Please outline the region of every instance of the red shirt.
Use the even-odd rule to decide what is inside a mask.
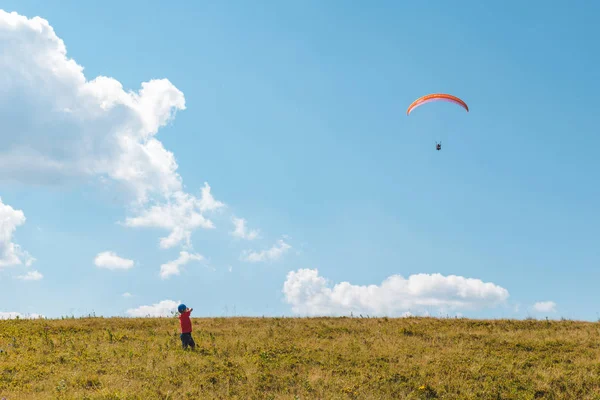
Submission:
[[[186,311],[182,313],[181,313],[179,317],[181,328],[181,333],[188,333],[192,332],[192,324],[190,319],[190,315],[191,311]]]

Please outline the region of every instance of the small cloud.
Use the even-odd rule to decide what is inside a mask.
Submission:
[[[135,308],[129,309],[125,312],[130,316],[135,317],[167,317],[173,315],[177,309],[179,303],[172,300],[164,300],[160,302],[150,305],[145,305]]]
[[[165,279],[172,275],[180,275],[180,267],[186,264],[191,261],[204,261],[205,259],[202,255],[189,253],[185,251],[181,251],[178,259],[171,261],[161,265],[160,270],[160,275],[162,279]]]
[[[226,206],[225,204],[216,200],[211,193],[211,187],[205,182],[200,199],[199,197],[180,191],[172,194],[169,202],[165,204],[155,205],[142,211],[138,216],[127,218],[125,222],[125,226],[137,228],[159,228],[170,231],[169,235],[165,236],[160,239],[160,249],[169,249],[181,244],[187,247],[191,247],[191,236],[193,231],[199,228],[210,229],[215,229],[215,224],[204,216],[204,213],[217,210]]]
[[[257,238],[259,234],[259,230],[248,230],[246,225],[247,221],[242,218],[232,217],[232,222],[235,228],[231,235],[239,238],[249,240],[253,240]]]
[[[17,278],[22,280],[31,281],[35,281],[40,280],[44,277],[43,276],[40,272],[36,271],[31,271],[24,275],[18,276]]]
[[[122,296],[126,298],[131,298],[132,296],[132,294],[128,292],[124,292]]]
[[[232,272],[232,266],[228,266],[228,271],[231,272]]]
[[[292,247],[282,239],[279,239],[275,245],[269,249],[258,252],[251,251],[247,251],[242,254],[241,260],[244,261],[253,263],[269,261],[273,261],[278,259]]]
[[[225,207],[224,203],[215,199],[211,192],[211,188],[209,184],[205,182],[203,187],[201,190],[201,197],[199,202],[198,207],[201,212],[212,211]]]
[[[33,313],[34,314],[23,314],[16,312],[0,312],[0,320],[11,319],[17,319],[15,318],[24,319],[31,319],[46,318],[42,315]]]
[[[95,257],[94,262],[97,267],[111,270],[124,269],[131,269],[134,265],[134,261],[129,259],[122,258],[115,253],[111,251],[106,251],[100,253]]]
[[[552,301],[546,301],[542,302],[537,302],[533,305],[533,309],[538,312],[556,312],[556,303]]]

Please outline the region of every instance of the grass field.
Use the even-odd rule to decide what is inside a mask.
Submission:
[[[396,318],[193,318],[197,351],[183,351],[180,347],[177,319],[88,318],[53,320],[0,320],[0,396],[8,400],[57,398],[71,399],[392,399],[600,399],[600,324],[568,321],[436,319],[437,318]]]

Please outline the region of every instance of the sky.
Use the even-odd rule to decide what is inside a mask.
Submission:
[[[428,315],[479,318],[564,318],[595,321],[600,317],[599,185],[597,93],[600,89],[598,2],[587,1],[565,4],[541,2],[405,2],[349,3],[338,0],[293,2],[105,1],[101,2],[6,0],[0,12],[0,118],[0,318],[98,315],[140,317],[169,315],[181,301],[194,309],[194,316]],[[422,95],[439,92],[455,94],[468,103],[470,112],[450,103],[429,103],[406,116],[407,105]],[[435,141],[442,141],[442,151],[435,151]]]

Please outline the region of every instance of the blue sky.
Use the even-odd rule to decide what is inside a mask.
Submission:
[[[170,84],[155,85],[154,103],[180,108],[170,121],[151,133],[174,158],[177,171],[158,172],[157,161],[146,164],[156,179],[124,177],[123,171],[140,153],[114,149],[111,135],[153,119],[153,109],[107,111],[95,120],[101,99],[122,99],[125,94],[86,94],[91,105],[66,114],[47,111],[66,104],[87,104],[74,95],[81,82],[48,68],[43,58],[55,53],[29,51],[55,42],[29,26],[12,30],[4,17],[0,40],[8,51],[2,67],[13,66],[4,82],[2,142],[0,193],[1,202],[27,219],[2,238],[26,251],[36,261],[0,267],[0,312],[57,316],[70,314],[137,315],[151,309],[166,310],[179,300],[194,308],[196,315],[286,315],[363,313],[368,314],[459,314],[471,317],[560,317],[594,320],[598,318],[599,219],[596,206],[600,200],[596,95],[600,87],[597,45],[599,4],[588,2],[559,5],[540,2],[383,2],[372,5],[334,1],[274,2],[123,2],[3,1],[3,11],[46,19],[89,81],[103,75],[121,83],[124,91],[139,91],[143,82],[166,78]],[[171,230],[124,223],[162,204],[172,204],[176,191],[200,202],[207,181],[213,205],[193,215],[210,220],[213,228],[190,227],[190,238],[165,248],[159,243]],[[453,93],[469,103],[470,113],[448,103],[427,104],[406,117],[406,108],[416,97],[433,92]],[[107,269],[93,264],[98,254],[108,251],[133,262],[132,268]],[[179,258],[181,251],[204,257],[181,266],[178,274],[160,277],[161,266]],[[245,219],[247,230],[259,230],[253,241],[234,235],[233,217]],[[47,158],[62,167],[51,173],[38,166],[26,175],[24,166]],[[182,189],[157,189],[175,175],[181,177]],[[148,183],[153,197],[144,203],[136,189]],[[102,160],[101,173],[89,173],[90,160]],[[18,279],[32,270],[44,276],[36,280]],[[403,277],[375,289],[394,274]],[[435,152],[435,140],[443,140],[443,151]],[[85,147],[91,131],[98,142]],[[452,275],[481,281],[453,279]]]

